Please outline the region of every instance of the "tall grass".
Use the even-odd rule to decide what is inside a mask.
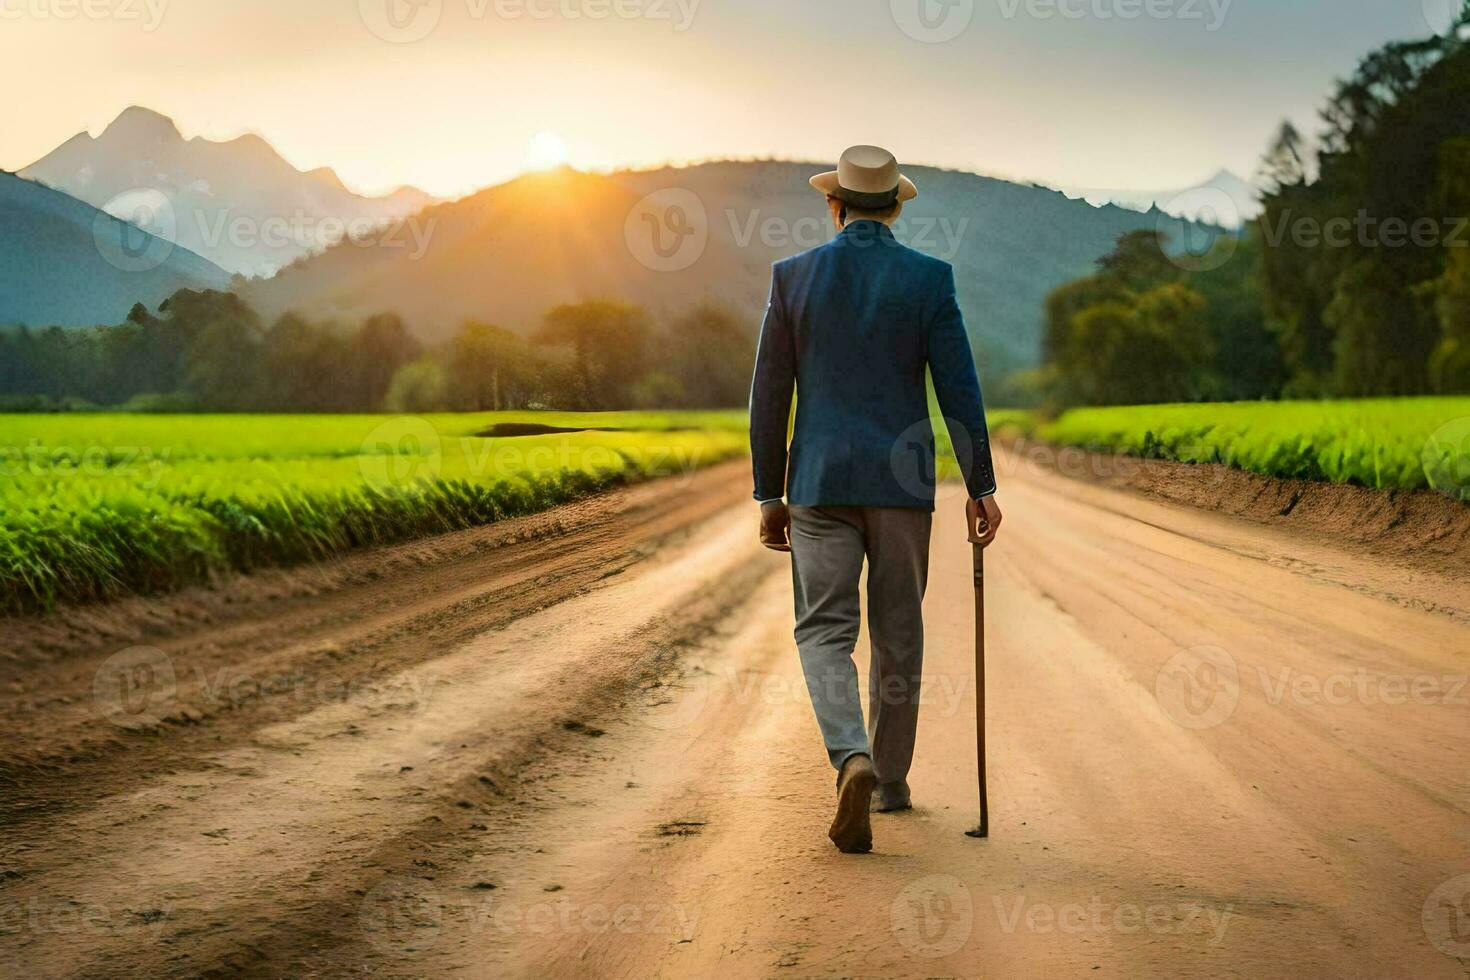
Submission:
[[[1218,463],[1274,477],[1351,484],[1380,489],[1435,488],[1461,499],[1470,499],[1470,398],[1400,398],[1310,402],[1186,404],[1072,409],[1051,422],[1033,423],[1032,430],[1045,441],[1099,451],[1195,463]]]
[[[319,559],[360,546],[392,542],[522,516],[641,479],[687,472],[746,452],[744,413],[487,413],[416,418],[352,416],[0,416],[0,610],[11,613],[50,608],[56,603],[173,589],[226,572]],[[477,434],[507,422],[606,429],[487,439]]]

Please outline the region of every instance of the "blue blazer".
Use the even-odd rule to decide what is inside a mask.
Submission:
[[[828,243],[776,263],[754,371],[749,416],[756,500],[787,498],[790,504],[809,506],[866,506],[934,509],[935,451],[925,380],[927,368],[971,497],[994,494],[995,480],[981,391],[949,264],[900,244],[888,227],[876,221],[854,221]],[[798,407],[789,452],[786,439],[794,387]]]

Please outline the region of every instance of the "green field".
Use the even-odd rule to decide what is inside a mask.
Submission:
[[[1191,463],[1219,463],[1275,477],[1343,483],[1382,489],[1433,488],[1470,501],[1470,398],[1407,398],[1347,401],[1165,405],[1074,409],[1049,422],[1023,417],[1008,420],[1024,432],[1054,444]]]
[[[217,573],[321,558],[358,546],[398,541],[530,513],[639,479],[685,472],[748,452],[744,412],[628,413],[506,413],[424,416],[0,415],[0,611],[17,612],[48,608],[58,601],[92,599],[130,592],[157,592],[208,579]],[[591,431],[485,437],[493,426],[525,424]]]
[[[355,547],[398,541],[523,515],[643,478],[687,472],[747,452],[744,412],[693,413],[496,413],[424,416],[0,415],[0,612],[31,612],[64,601],[173,589],[226,572],[323,558]],[[1207,404],[1075,409],[1050,422],[1028,412],[992,411],[991,429],[1094,450],[1189,462],[1217,462],[1273,476],[1402,489],[1433,487],[1470,501],[1470,397],[1331,402]],[[497,427],[528,425],[579,431],[506,434]]]

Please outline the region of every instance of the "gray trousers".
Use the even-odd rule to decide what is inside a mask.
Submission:
[[[806,682],[830,761],[838,771],[849,756],[861,753],[871,756],[884,796],[907,800],[906,780],[914,749],[920,697],[923,651],[922,601],[926,586],[932,514],[924,509],[791,506],[790,511],[796,623],[795,636]],[[867,584],[871,657],[869,680],[869,721],[865,727],[852,656],[860,630],[859,584],[865,558],[868,564]]]

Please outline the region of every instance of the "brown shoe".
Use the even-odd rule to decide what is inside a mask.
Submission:
[[[870,798],[878,781],[870,759],[867,755],[858,754],[850,757],[845,761],[839,777],[837,811],[829,831],[829,837],[842,853],[864,853],[872,850],[872,842],[869,815]]]
[[[883,783],[878,785],[873,792],[871,806],[872,812],[889,813],[908,810],[912,808],[909,790],[906,782],[899,781],[892,783]]]

